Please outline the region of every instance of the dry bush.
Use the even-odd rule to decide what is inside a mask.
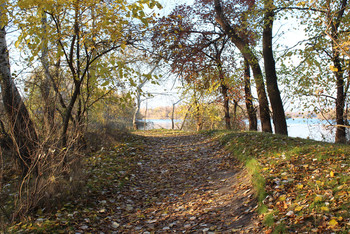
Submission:
[[[20,176],[21,172],[21,167],[15,164],[14,158],[20,158],[18,145],[14,143],[11,149],[12,155],[6,155],[6,158],[2,155],[3,149],[0,153],[0,222],[0,230],[5,228],[11,221],[19,220],[39,208],[43,208],[47,211],[58,208],[62,202],[67,200],[80,193],[85,180],[82,164],[83,155],[81,149],[79,139],[82,139],[78,133],[70,137],[67,146],[63,148],[60,145],[58,130],[52,129],[48,135],[40,138],[40,144],[37,144],[35,155],[31,155],[32,162],[27,173],[24,178]]]
[[[126,138],[129,134],[129,131],[124,127],[120,128],[120,126],[111,124],[107,124],[103,125],[101,124],[99,125],[94,125],[93,128],[90,128],[89,131],[84,134],[85,145],[86,147],[85,149],[89,152],[93,152],[97,151],[101,149],[101,147],[107,147],[121,141]]]

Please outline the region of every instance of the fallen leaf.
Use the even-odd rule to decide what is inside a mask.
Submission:
[[[332,219],[332,220],[328,222],[328,223],[330,227],[334,227],[339,224],[338,223],[335,219]]]

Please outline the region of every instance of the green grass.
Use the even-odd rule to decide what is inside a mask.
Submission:
[[[267,229],[273,230],[274,233],[283,233],[291,231],[304,232],[332,232],[347,233],[350,229],[350,216],[348,210],[350,210],[350,175],[349,164],[350,146],[333,144],[264,133],[250,132],[239,132],[217,131],[209,134],[215,136],[231,151],[234,157],[245,163],[253,177],[252,181],[254,185],[259,203],[259,211],[265,214],[264,223]]]

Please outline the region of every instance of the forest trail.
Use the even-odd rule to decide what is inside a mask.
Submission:
[[[177,135],[148,132],[138,132],[139,135],[145,136],[145,146],[136,170],[132,175],[130,182],[115,193],[115,207],[110,207],[114,216],[108,217],[111,221],[112,230],[116,233],[161,233],[174,232],[197,233],[259,233],[256,212],[256,201],[247,171],[225,151],[219,143],[203,135],[183,134]]]

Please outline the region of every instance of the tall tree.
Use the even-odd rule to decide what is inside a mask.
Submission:
[[[340,143],[346,143],[346,131],[344,117],[344,113],[346,94],[344,91],[344,75],[345,71],[341,64],[341,52],[339,47],[340,25],[343,20],[346,8],[347,8],[348,2],[347,0],[341,0],[339,6],[335,10],[335,11],[331,9],[331,1],[329,0],[326,2],[328,9],[326,17],[326,21],[329,25],[330,29],[332,56],[331,60],[332,60],[334,68],[333,71],[336,78],[336,87],[337,91],[336,102],[336,129],[335,142]]]
[[[263,49],[264,65],[266,77],[266,82],[267,90],[269,97],[272,109],[272,116],[276,134],[288,135],[287,125],[285,115],[285,113],[280,93],[278,86],[275,61],[273,53],[273,47],[272,43],[273,35],[273,25],[275,14],[274,12],[275,8],[273,0],[264,0],[264,14],[263,41]]]
[[[234,88],[231,81],[232,75],[235,69],[236,62],[233,56],[234,52],[232,46],[229,42],[229,38],[220,31],[217,24],[214,19],[212,12],[203,9],[201,4],[197,2],[192,6],[181,5],[174,9],[172,13],[167,17],[165,17],[159,21],[158,28],[153,40],[157,49],[162,48],[162,53],[166,52],[173,71],[179,75],[188,82],[194,82],[194,79],[202,79],[203,86],[209,91],[213,92],[220,91],[224,110],[225,129],[231,129],[230,102],[230,89]],[[216,89],[211,90],[209,83],[217,83]],[[207,16],[211,14],[211,18]]]
[[[299,54],[303,60],[298,64],[296,70],[299,77],[288,87],[298,87],[294,92],[305,98],[306,107],[314,106],[317,112],[322,113],[329,112],[330,108],[335,110],[335,126],[336,130],[335,139],[336,143],[346,143],[346,123],[345,104],[348,97],[350,83],[349,76],[350,72],[349,67],[349,56],[342,46],[345,39],[349,37],[348,27],[350,23],[349,12],[349,4],[347,0],[321,0],[312,2],[300,2],[293,6],[285,8],[304,12],[301,14],[295,14],[305,26],[305,33],[308,37],[307,42],[303,48],[298,50]]]
[[[73,120],[73,128],[77,128],[83,117],[86,104],[83,95],[86,94],[86,98],[90,98],[91,90],[93,85],[109,86],[111,74],[116,73],[123,78],[123,64],[119,61],[112,61],[129,45],[136,41],[141,39],[146,26],[152,17],[145,13],[145,6],[151,8],[160,7],[159,3],[153,0],[145,1],[141,0],[130,3],[126,1],[119,1],[115,2],[94,0],[89,1],[76,0],[54,2],[44,1],[40,2],[22,1],[17,5],[22,9],[18,23],[22,30],[19,41],[26,45],[32,53],[33,60],[46,44],[45,37],[51,46],[58,45],[52,50],[51,59],[62,61],[61,66],[68,74],[63,82],[69,89],[64,93],[65,98],[61,100],[62,112],[61,137],[63,146],[67,143],[67,135],[70,124]],[[43,19],[37,16],[43,9],[46,13],[49,24],[44,31],[36,26]],[[43,38],[42,33],[48,34]],[[106,58],[107,53],[111,56]],[[55,91],[59,90],[56,85]]]
[[[249,126],[249,130],[252,131],[257,131],[257,121],[256,110],[253,103],[253,97],[251,91],[250,73],[250,69],[248,61],[245,58],[244,63],[244,78],[245,100],[246,107],[248,116]]]
[[[259,104],[259,108],[262,130],[262,131],[267,132],[272,132],[271,119],[270,120],[269,105],[268,100],[266,94],[262,71],[259,62],[258,57],[254,53],[250,45],[248,40],[240,36],[236,29],[232,27],[229,21],[226,17],[223,9],[221,0],[214,0],[214,4],[216,15],[216,20],[220,25],[225,34],[229,36],[234,44],[240,51],[244,57],[248,61],[253,72],[254,77],[257,89]]]

